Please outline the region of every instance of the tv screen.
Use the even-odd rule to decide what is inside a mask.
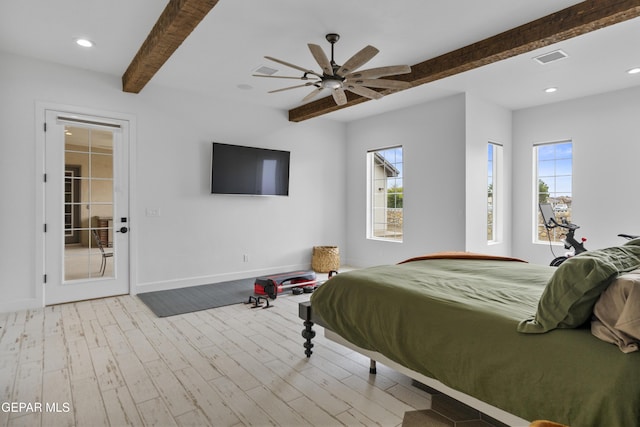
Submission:
[[[212,152],[211,185],[211,194],[267,195],[288,196],[289,188],[289,174],[290,152],[278,150],[233,145],[214,142]]]

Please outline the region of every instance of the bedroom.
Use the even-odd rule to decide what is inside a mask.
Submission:
[[[34,189],[38,188],[35,106],[36,101],[135,115],[138,129],[134,154],[131,217],[131,288],[133,293],[228,280],[244,276],[308,266],[311,246],[331,243],[340,246],[344,264],[363,266],[394,262],[418,254],[447,249],[510,254],[543,264],[551,258],[548,247],[531,243],[531,143],[570,138],[575,142],[575,218],[593,248],[617,244],[619,232],[638,233],[635,168],[640,152],[637,118],[640,113],[640,82],[630,88],[513,112],[471,93],[459,93],[349,123],[322,117],[296,124],[287,122],[282,111],[223,100],[151,84],[139,95],[122,93],[118,75],[94,72],[4,51],[0,54],[3,115],[0,123],[2,175],[2,257],[0,261],[0,312],[42,307],[42,261],[38,259],[40,228]],[[211,140],[292,150],[292,196],[286,199],[218,199],[207,193],[207,173]],[[367,240],[364,233],[363,155],[369,149],[389,145],[390,136],[415,154],[416,163],[407,165],[408,178],[417,183],[412,193],[407,189],[405,241],[401,245]],[[485,181],[484,147],[490,139],[502,142],[511,164],[507,169],[507,207],[504,218],[504,239],[500,245],[487,245],[475,212],[484,208],[484,189],[475,187]],[[424,185],[434,182],[448,185],[435,188],[436,193],[423,191]],[[146,209],[160,209],[160,217],[146,217]],[[427,155],[423,140],[434,144]],[[243,253],[249,253],[249,262],[243,262]],[[621,71],[620,79],[632,78]],[[281,250],[272,250],[275,241]]]

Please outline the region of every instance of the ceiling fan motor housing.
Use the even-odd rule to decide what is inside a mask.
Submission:
[[[322,79],[321,84],[322,87],[324,88],[333,90],[338,89],[343,87],[343,82],[344,78],[337,78],[332,76],[328,76],[328,77]]]

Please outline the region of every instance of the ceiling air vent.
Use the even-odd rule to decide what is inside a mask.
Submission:
[[[545,64],[566,58],[569,56],[562,50],[554,50],[556,51],[549,52],[533,58],[535,60],[539,63],[544,65]]]
[[[267,66],[261,66],[254,71],[257,73],[267,75],[271,75],[275,74],[278,70]]]

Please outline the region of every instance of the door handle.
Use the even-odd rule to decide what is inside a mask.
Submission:
[[[124,227],[122,227],[118,230],[115,231],[121,233],[126,233],[128,232],[128,228],[123,226]]]

